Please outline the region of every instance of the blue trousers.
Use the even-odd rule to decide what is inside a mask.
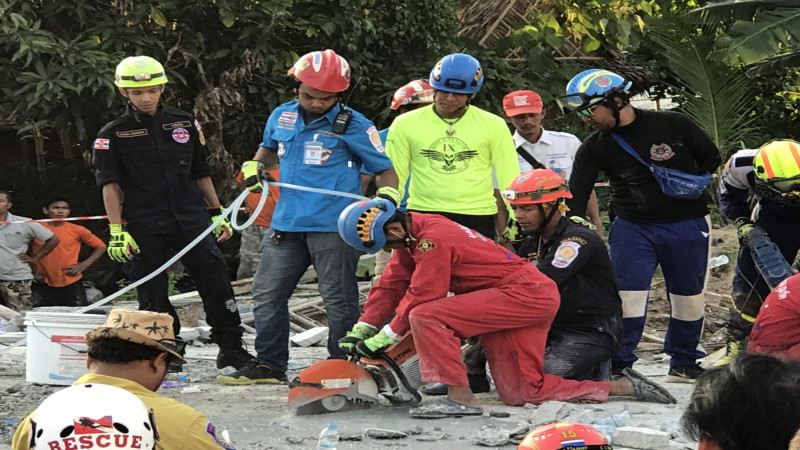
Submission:
[[[703,327],[704,301],[703,291],[708,270],[709,240],[709,220],[705,217],[680,222],[661,224],[641,224],[618,218],[614,221],[609,235],[610,253],[622,299],[624,338],[622,348],[615,357],[613,362],[614,368],[629,367],[637,360],[634,351],[640,340],[644,329],[650,285],[656,266],[660,265],[664,276],[671,313],[663,349],[671,358],[670,366],[692,365],[705,355],[698,347]]]
[[[269,228],[262,243],[262,256],[255,274],[251,290],[253,295],[255,324],[257,333],[255,343],[258,362],[278,371],[286,371],[289,354],[289,317],[288,302],[302,276],[312,263],[319,279],[319,292],[322,297],[328,317],[329,333],[327,346],[331,358],[346,359],[346,355],[338,348],[338,340],[345,335],[357,321],[360,315],[358,286],[356,276],[357,265],[361,253],[344,242],[337,232],[282,232],[283,239],[276,243],[271,237],[274,231]]]

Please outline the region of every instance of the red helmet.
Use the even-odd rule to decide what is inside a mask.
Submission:
[[[520,174],[508,187],[502,194],[505,199],[512,205],[538,204],[547,203],[564,198],[572,198],[566,180],[555,172],[549,169],[535,169]]]
[[[561,422],[538,427],[529,433],[519,444],[518,450],[557,450],[570,449],[593,450],[612,450],[613,448],[605,436],[589,425],[577,423]]]
[[[321,51],[317,51],[308,53],[299,58],[295,63],[288,71],[288,75],[294,75],[297,80],[315,89],[327,92],[340,92],[344,91],[349,87],[351,75],[350,67],[347,61],[342,57],[338,55],[331,49]]]
[[[420,79],[411,82],[398,89],[394,94],[390,108],[396,110],[405,105],[418,104],[429,104],[434,102],[434,92],[433,87],[429,84],[427,80]]]

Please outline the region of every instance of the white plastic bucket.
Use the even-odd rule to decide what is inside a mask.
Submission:
[[[26,354],[26,381],[32,383],[56,385],[70,385],[81,376],[87,373],[86,364],[86,357],[87,347],[84,341],[84,336],[89,330],[101,326],[106,320],[106,315],[41,312],[27,312],[25,319],[27,343]]]

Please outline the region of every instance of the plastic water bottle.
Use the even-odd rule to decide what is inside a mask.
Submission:
[[[591,425],[601,433],[606,436],[610,443],[613,442],[614,428],[623,426],[632,418],[631,414],[627,409],[621,413],[594,420]]]
[[[728,256],[724,255],[720,255],[709,259],[709,268],[712,268],[711,269],[723,266],[729,263],[729,259]]]
[[[319,437],[317,449],[319,450],[323,449],[328,450],[335,450],[337,447],[339,436],[337,425],[333,423],[328,423],[325,429],[322,430]]]

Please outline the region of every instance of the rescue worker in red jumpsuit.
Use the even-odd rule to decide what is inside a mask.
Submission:
[[[800,273],[783,280],[766,298],[759,311],[753,326],[747,347],[747,351],[753,353],[766,353],[778,358],[791,360],[800,361]]]
[[[338,343],[346,353],[373,357],[409,331],[413,334],[420,363],[422,379],[425,383],[439,382],[448,386],[448,395],[434,404],[411,410],[415,417],[445,417],[451,415],[481,415],[483,410],[469,387],[465,365],[461,359],[460,338],[478,336],[486,354],[499,396],[508,405],[539,404],[549,400],[594,402],[605,402],[610,395],[632,396],[644,401],[674,403],[675,399],[662,387],[629,368],[615,381],[574,381],[543,373],[544,348],[549,329],[560,303],[557,285],[529,262],[477,232],[436,214],[397,212],[391,203],[381,198],[353,203],[341,213],[338,224],[339,232],[346,242],[361,251],[375,253],[384,247],[395,250],[381,279],[372,289],[359,322]],[[378,328],[393,314],[394,318],[377,333]]]

